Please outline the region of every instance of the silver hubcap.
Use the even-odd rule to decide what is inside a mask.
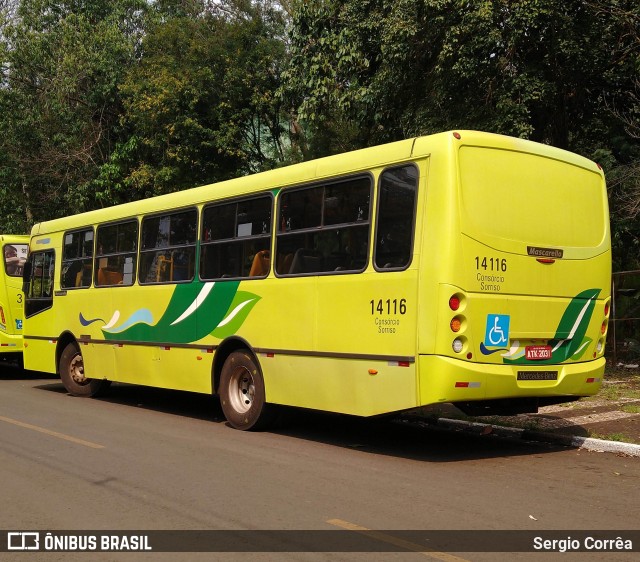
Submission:
[[[241,413],[246,413],[251,407],[254,398],[255,390],[254,378],[251,372],[244,367],[237,367],[230,378],[229,389],[229,396],[230,402],[234,410]]]
[[[84,375],[84,367],[82,355],[79,354],[74,356],[70,363],[69,368],[69,373],[74,382],[81,384],[86,384],[87,380]]]

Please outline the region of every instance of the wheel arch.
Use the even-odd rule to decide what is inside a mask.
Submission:
[[[260,370],[262,370],[260,363],[255,352],[250,344],[242,338],[235,336],[223,341],[217,348],[214,356],[212,368],[212,394],[218,394],[219,387],[222,370],[224,363],[231,353],[240,350],[246,350],[252,355],[253,359]]]
[[[55,358],[55,365],[56,373],[59,373],[60,361],[61,356],[64,350],[70,343],[74,343],[80,348],[78,341],[74,334],[68,331],[65,331],[58,337]]]

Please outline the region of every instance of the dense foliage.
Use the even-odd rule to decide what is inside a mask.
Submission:
[[[640,6],[636,0],[463,0],[151,0],[0,0],[0,231],[24,231],[39,220],[176,190],[345,150],[453,128],[473,128],[524,137],[572,150],[600,162],[606,170],[610,192],[616,269],[640,268]]]

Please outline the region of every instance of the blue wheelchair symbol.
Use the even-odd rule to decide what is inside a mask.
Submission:
[[[508,346],[509,334],[510,316],[508,315],[488,314],[487,320],[484,345],[487,347]]]
[[[15,320],[16,324],[16,329],[18,330],[22,330],[22,321],[21,319],[17,319]]]

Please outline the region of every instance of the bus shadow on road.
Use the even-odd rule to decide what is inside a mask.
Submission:
[[[536,455],[566,450],[567,447],[531,442],[488,435],[482,435],[421,424],[410,423],[397,417],[365,418],[300,410],[302,411],[287,411],[281,427],[271,431],[277,434],[303,440],[314,441],[358,451],[367,454],[383,455],[427,462],[453,462],[502,457]]]
[[[56,379],[58,376],[34,371],[25,370],[19,362],[0,361],[0,380],[29,380],[52,379]]]
[[[350,450],[363,454],[374,454],[427,462],[455,462],[517,456],[537,455],[565,450],[567,447],[508,439],[491,435],[480,435],[440,428],[423,424],[408,423],[397,417],[367,418],[286,407],[280,407],[278,418],[273,427],[262,432],[266,435],[320,443]],[[93,400],[205,421],[227,426],[227,431],[235,431],[226,422],[218,398],[203,394],[124,384],[113,383],[106,394]],[[37,385],[38,389],[64,394],[68,393],[61,382]]]
[[[204,394],[120,383],[112,383],[105,393],[97,397],[87,399],[126,406],[130,406],[168,414],[202,420],[211,420],[215,422],[225,422],[218,398]],[[37,389],[64,394],[69,394],[58,378],[58,383],[37,385]]]

